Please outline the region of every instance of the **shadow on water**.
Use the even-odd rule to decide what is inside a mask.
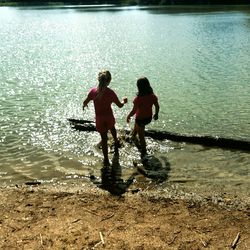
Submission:
[[[167,158],[163,156],[157,157],[155,155],[147,154],[143,156],[142,157],[140,161],[134,161],[133,163],[136,168],[138,173],[144,175],[145,177],[150,179],[159,183],[164,182],[168,180],[170,169],[171,171],[171,166]],[[125,140],[137,148],[138,151],[141,152],[141,147],[139,141],[137,140],[130,141],[128,136]]]
[[[100,171],[101,181],[98,181],[95,176],[91,176],[91,181],[100,188],[105,190],[109,192],[109,193],[113,195],[120,196],[127,192],[130,186],[138,175],[142,175],[158,183],[167,181],[171,167],[166,157],[158,157],[151,155],[144,156],[140,161],[136,162],[134,160],[134,166],[136,167],[136,171],[133,173],[125,180],[122,177],[122,167],[119,161],[119,152],[115,152],[113,156],[111,166],[103,166]]]
[[[163,182],[167,181],[168,177],[169,177],[169,173],[171,169],[170,164],[167,158],[165,157],[157,157],[153,155],[146,155],[148,156],[142,158],[141,160],[141,164],[138,164],[137,169],[137,171],[146,177],[151,179],[157,182]]]
[[[112,163],[111,166],[103,166],[101,169],[101,182],[96,181],[96,178],[94,177],[91,179],[94,184],[103,189],[108,191],[109,192],[113,195],[121,196],[123,194],[128,190],[129,186],[133,183],[136,173],[131,175],[127,180],[123,180],[122,177],[122,168],[119,162],[119,152],[115,152],[112,159]]]

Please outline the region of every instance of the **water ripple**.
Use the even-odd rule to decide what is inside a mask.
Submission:
[[[136,79],[142,75],[147,75],[160,101],[161,109],[159,121],[150,123],[149,128],[184,133],[213,135],[246,139],[250,139],[250,104],[249,97],[250,93],[249,76],[250,61],[249,57],[250,51],[249,42],[250,38],[248,14],[239,12],[226,12],[194,14],[186,13],[163,13],[149,10],[126,12],[120,11],[115,13],[105,12],[63,11],[46,9],[0,9],[0,66],[0,126],[1,130],[0,139],[1,168],[0,182],[33,178],[51,181],[68,177],[79,178],[93,171],[98,173],[102,160],[102,152],[95,147],[101,137],[96,133],[80,133],[71,129],[66,118],[72,118],[94,120],[94,108],[91,103],[84,114],[81,109],[82,101],[90,88],[96,84],[96,76],[99,69],[109,68],[113,76],[111,86],[117,93],[120,98],[127,95],[130,103],[122,109],[113,108],[117,119],[117,127],[121,131],[127,126],[125,118],[132,106],[132,101],[136,92]],[[176,144],[166,141],[161,143],[148,139],[149,153],[168,156],[173,166],[171,175],[172,181],[182,178],[199,181],[211,180],[218,181],[235,177],[236,182],[245,181],[250,160],[244,153],[222,151],[218,149],[205,151],[195,148],[193,152],[190,145]],[[140,153],[128,144],[121,151],[121,163],[127,172],[133,171],[133,161],[138,159]]]

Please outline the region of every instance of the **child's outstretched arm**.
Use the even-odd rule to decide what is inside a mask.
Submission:
[[[131,119],[132,115],[133,117],[136,112],[136,108],[135,103],[132,109],[128,115],[127,118],[127,123],[131,122],[130,121],[130,117]]]
[[[91,100],[88,95],[87,97],[83,102],[83,107],[82,105],[83,111],[84,109],[88,104]]]
[[[160,108],[158,101],[154,104],[155,108],[155,112],[154,117],[153,115],[154,120],[158,120],[158,116]]]
[[[123,99],[121,103],[118,98],[115,100],[115,104],[120,108],[121,108],[125,105],[123,104],[126,104],[128,100],[127,97],[123,97],[122,99]]]

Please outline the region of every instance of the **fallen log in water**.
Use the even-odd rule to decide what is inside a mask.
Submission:
[[[93,121],[85,120],[72,119],[68,119],[68,120],[70,123],[72,128],[73,128],[80,131],[85,131],[89,132],[96,131],[95,124]]]
[[[174,141],[181,142],[186,142],[194,144],[200,144],[206,146],[214,147],[218,147],[232,149],[238,149],[246,151],[250,151],[250,141],[233,139],[233,138],[214,137],[210,136],[194,135],[187,135],[168,132],[164,132],[149,130],[145,131],[145,135],[158,140],[167,139]]]
[[[197,135],[191,135],[179,134],[165,131],[151,130],[146,130],[145,132],[145,136],[150,137],[157,140],[162,140],[167,139],[172,141],[181,142],[186,142],[194,144],[198,144],[211,147],[217,147],[231,149],[237,149],[245,151],[250,151],[250,141],[243,140],[230,138],[217,137]],[[93,121],[83,120],[72,119],[68,119],[72,127],[73,128],[80,131],[96,131],[95,127],[95,123]],[[125,133],[128,134],[131,132],[129,130],[125,130]]]

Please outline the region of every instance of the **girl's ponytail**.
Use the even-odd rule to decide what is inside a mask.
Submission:
[[[101,91],[106,87],[111,80],[111,74],[110,72],[106,70],[103,70],[99,72],[98,77],[98,82],[99,82],[98,86],[98,90]]]

